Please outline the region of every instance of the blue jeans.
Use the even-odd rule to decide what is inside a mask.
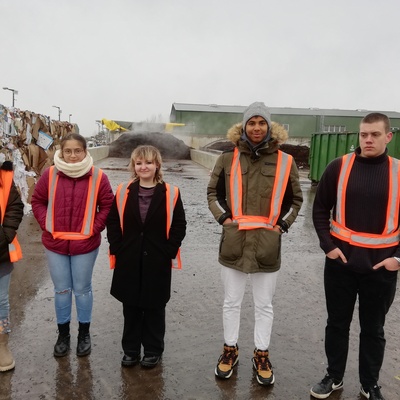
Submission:
[[[11,277],[11,271],[5,274],[0,274],[0,334],[10,333],[9,314],[9,289]]]
[[[82,323],[87,323],[91,321],[93,303],[92,284],[92,276],[94,265],[99,251],[98,247],[96,250],[85,254],[72,256],[59,254],[45,249],[50,274],[54,285],[55,297],[55,309],[58,324],[63,324],[71,321],[72,297],[72,292],[74,293],[77,312],[78,321]]]

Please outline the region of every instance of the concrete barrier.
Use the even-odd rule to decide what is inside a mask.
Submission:
[[[193,161],[201,165],[210,170],[213,169],[216,160],[221,152],[213,153],[199,150],[191,149],[190,152],[192,161]],[[88,148],[88,150],[93,159],[94,162],[107,158],[109,154],[109,146],[100,146],[98,147],[94,147]]]
[[[88,150],[93,159],[94,162],[107,158],[109,154],[109,146],[99,146],[97,147],[92,147],[88,148]]]
[[[201,165],[210,170],[212,170],[219,155],[218,153],[212,153],[204,151],[192,149],[190,151],[191,156],[191,160]]]

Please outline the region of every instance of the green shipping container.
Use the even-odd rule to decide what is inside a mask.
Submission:
[[[312,134],[311,139],[309,161],[310,170],[309,173],[309,179],[313,182],[319,182],[320,179],[327,165],[334,159],[343,155],[354,151],[359,146],[358,133],[329,133],[323,132],[325,133],[316,133]],[[394,131],[392,140],[387,146],[389,155],[400,159],[400,131]]]

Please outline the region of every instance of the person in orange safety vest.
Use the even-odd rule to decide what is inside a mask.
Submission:
[[[107,231],[110,259],[114,268],[111,289],[111,294],[123,304],[124,325],[122,337],[122,346],[124,353],[121,363],[122,367],[130,367],[140,362],[143,367],[152,368],[158,364],[164,351],[165,321],[165,310],[171,294],[171,267],[180,268],[179,249],[186,233],[186,219],[179,189],[163,181],[161,167],[162,163],[160,151],[152,146],[139,146],[131,154],[130,169],[133,174],[133,180],[119,186],[107,220]],[[141,354],[141,346],[145,350],[142,358]]]
[[[17,238],[16,232],[22,220],[24,205],[17,189],[13,181],[13,164],[9,161],[3,161],[0,167],[0,271],[0,372],[12,370],[15,366],[15,362],[11,352],[8,346],[9,333],[11,332],[10,325],[10,319],[9,290],[11,274],[13,267],[13,263],[22,258],[22,253],[20,245]]]
[[[90,332],[93,304],[92,276],[101,241],[101,232],[105,229],[106,219],[114,197],[107,175],[100,169],[93,165],[93,160],[88,150],[85,138],[77,133],[69,133],[61,139],[60,148],[54,154],[54,165],[45,170],[36,185],[32,200],[32,210],[42,230],[42,242],[44,246],[50,274],[54,285],[55,306],[58,330],[58,337],[53,351],[54,357],[65,357],[70,349],[70,325],[72,309],[72,297],[74,294],[77,317],[79,324],[76,351],[78,357],[88,356],[92,350]]]
[[[385,318],[395,297],[398,271],[400,267],[399,227],[400,197],[400,162],[395,158],[388,156],[387,145],[393,137],[389,118],[381,113],[370,113],[361,120],[359,135],[360,146],[352,153],[334,159],[326,168],[318,185],[313,207],[313,222],[320,241],[320,246],[325,253],[324,284],[328,316],[325,334],[325,351],[328,362],[326,374],[322,380],[311,388],[311,395],[317,398],[327,398],[333,391],[342,389],[348,353],[350,328],[357,299],[360,329],[359,358],[360,395],[370,399],[382,400],[383,396],[378,383],[380,371],[384,359],[385,343],[384,329]]]
[[[282,234],[287,232],[295,220],[302,204],[302,195],[297,168],[292,156],[281,151],[279,147],[288,137],[287,131],[279,124],[272,122],[269,109],[262,102],[255,102],[245,109],[242,123],[233,126],[228,132],[228,137],[234,144],[233,150],[224,152],[216,161],[207,190],[209,208],[217,222],[222,225],[222,233],[220,243],[218,260],[221,265],[221,275],[224,292],[223,317],[224,341],[223,351],[218,360],[214,373],[218,378],[227,379],[231,377],[239,356],[238,344],[241,306],[248,277],[251,281],[255,310],[253,366],[258,384],[267,386],[274,383],[275,377],[269,357],[269,350],[273,319],[273,308],[272,303],[281,262],[281,246]]]

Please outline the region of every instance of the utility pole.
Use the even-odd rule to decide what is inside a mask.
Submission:
[[[12,107],[14,107],[15,103],[15,95],[19,93],[18,92],[17,90],[6,87],[3,87],[3,90],[7,90],[12,91]]]
[[[60,122],[60,117],[62,112],[61,108],[58,106],[53,105],[52,107],[59,109],[58,110],[58,119]]]

